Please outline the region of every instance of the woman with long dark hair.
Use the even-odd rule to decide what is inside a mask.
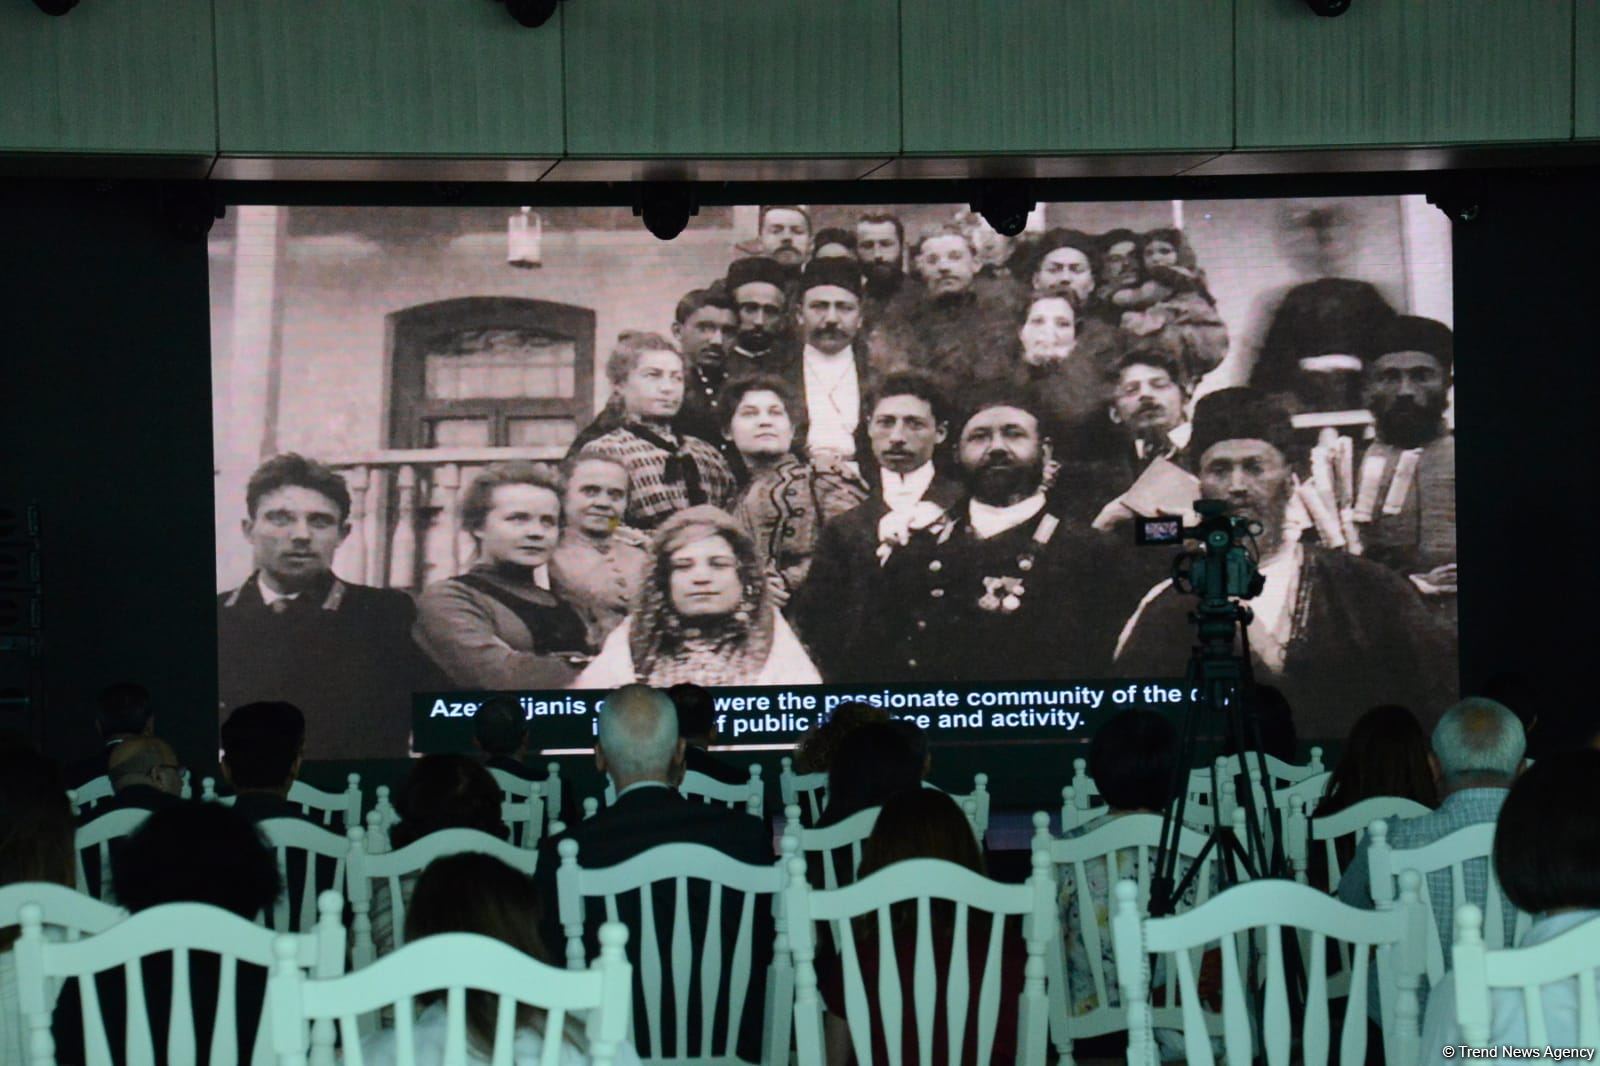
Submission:
[[[417,879],[406,921],[407,942],[445,933],[472,933],[498,940],[542,962],[557,966],[539,935],[540,910],[531,879],[497,859],[483,854],[463,853],[433,860]],[[436,1066],[444,1061],[447,1038],[447,1016],[442,989],[416,997],[422,1009],[412,1025],[413,1049],[417,1066]],[[499,1003],[491,993],[468,990],[466,1001],[466,1020],[469,1060],[473,1063],[488,1062],[492,1053]],[[526,1004],[518,1004],[512,1059],[515,1066],[533,1066],[539,1062],[549,1036],[545,1012]],[[362,1059],[373,1066],[389,1066],[399,1060],[395,1030],[384,1030],[368,1037],[362,1044]],[[558,1037],[562,1040],[558,1061],[562,1066],[585,1066],[590,1060],[583,1029],[570,1019]],[[623,1041],[613,1059],[614,1066],[636,1066],[639,1060],[630,1042]]]

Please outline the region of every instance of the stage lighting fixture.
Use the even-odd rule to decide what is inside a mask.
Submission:
[[[1336,17],[1344,14],[1350,7],[1353,0],[1306,0],[1307,5],[1313,13],[1321,17]]]
[[[34,0],[37,7],[44,13],[51,16],[61,16],[66,14],[77,5],[78,0]]]
[[[659,182],[641,185],[633,210],[634,215],[641,218],[648,231],[660,240],[672,240],[684,230],[690,218],[698,213],[692,187],[686,183],[674,182]]]
[[[536,28],[546,23],[555,13],[558,0],[502,0],[509,14],[521,25],[528,28]]]
[[[980,184],[971,207],[981,215],[987,224],[999,234],[1010,237],[1022,233],[1035,206],[1034,196],[1029,183],[1020,181],[990,181]]]

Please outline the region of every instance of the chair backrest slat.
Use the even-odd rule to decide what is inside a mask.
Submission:
[[[872,1063],[871,1028],[865,986],[853,930],[849,922],[845,922],[846,934],[836,940],[836,945],[841,954],[847,1025],[857,1063]]]
[[[931,901],[925,896],[916,900],[918,929],[913,964],[913,1000],[921,1066],[930,1066],[932,1057],[931,1051],[935,1022],[936,987],[934,947],[932,941]],[[952,984],[959,983],[956,973],[951,974]]]
[[[1309,938],[1310,950],[1301,960],[1307,974],[1307,993],[1304,1006],[1306,1012],[1302,1044],[1304,1060],[1308,1065],[1325,1066],[1328,1060],[1330,1028],[1327,966],[1322,962],[1326,959],[1327,939],[1325,933],[1313,932]]]
[[[172,997],[168,1023],[167,1050],[171,1061],[180,1062],[193,1061],[195,1057],[195,1042],[192,1024],[193,1006],[190,984],[190,952],[184,948],[172,952]]]
[[[492,1061],[493,1066],[513,1066],[513,1053],[516,1036],[517,1003],[511,996],[501,996],[497,1001],[495,1035]],[[562,1042],[558,1039],[545,1042],[548,1046],[541,1049],[541,1062],[553,1061],[549,1058],[552,1052],[559,1056]],[[560,1033],[559,1028],[553,1032]]]
[[[704,1058],[712,1055],[712,1035],[717,997],[721,976],[721,916],[723,893],[713,885],[710,892],[706,928],[706,942],[703,947],[700,987],[701,1009],[699,1054]],[[676,972],[677,951],[680,935],[684,944],[688,944],[687,879],[679,879],[678,909],[675,913],[674,943],[675,953],[675,987],[685,990],[689,984],[689,964],[686,956],[681,976]],[[687,1026],[680,1026],[679,1047],[684,1047],[687,1041]],[[687,1004],[687,997],[679,996],[680,1000]]]
[[[946,1007],[947,1047],[951,1049],[963,1049],[970,999],[970,982],[963,980],[955,980],[956,975],[969,973],[968,945],[970,909],[965,903],[957,903],[953,931],[950,971],[952,979],[948,984]]]
[[[976,1034],[978,1041],[979,1066],[987,1066],[997,1031],[999,1014],[1001,952],[1005,920],[1003,915],[996,914],[991,917],[989,941],[987,945],[983,979],[978,991],[978,1010],[976,1022]],[[952,974],[952,979],[965,976]]]
[[[729,977],[729,1019],[742,1018],[752,970],[753,935],[756,894],[745,893],[741,904],[739,922],[733,949]],[[712,934],[708,940],[707,972],[720,965],[720,928],[713,919],[707,925]],[[737,1045],[737,1030],[731,1024],[727,1031],[723,1055],[733,1056]],[[706,1001],[715,1003],[715,985],[711,984],[711,995],[705,995]],[[720,898],[724,891],[717,885],[710,888],[716,898]],[[712,1025],[709,1014],[704,1028],[708,1033]],[[782,897],[774,896],[775,903]],[[783,1033],[787,1037],[787,1026]],[[781,947],[776,954],[781,954]]]
[[[876,996],[886,1032],[899,1032],[899,1021],[903,1015],[903,998],[893,936],[892,914],[889,905],[879,905],[876,914],[877,985]],[[886,1040],[886,1051],[890,1066],[902,1066],[902,1050],[898,1041]]]
[[[647,882],[639,888],[641,983],[652,1053],[659,1055],[663,1046],[661,1037],[662,1027],[661,1013],[663,1009],[662,982],[662,970],[653,896],[654,884]],[[616,896],[607,896],[608,915],[616,915]]]
[[[681,1051],[688,1048],[689,1029],[688,1024],[688,1007],[690,997],[686,994],[691,985],[692,962],[689,923],[688,892],[688,878],[680,875],[673,884],[674,892],[673,925],[671,933],[671,972],[674,991],[674,1047]],[[658,1046],[655,1053],[661,1053]]]
[[[1284,966],[1282,939],[1285,930],[1278,926],[1268,926],[1266,933],[1267,960],[1266,965],[1265,1009],[1263,1016],[1263,1041],[1270,1066],[1288,1066],[1291,1041],[1288,992]]]
[[[220,956],[218,990],[215,1019],[209,1053],[209,1060],[213,1066],[235,1066],[237,1058],[237,1040],[233,1038],[237,1030],[236,1006],[237,962],[232,956]],[[263,1042],[267,1036],[268,1025],[259,1025],[257,1035],[257,1047],[266,1051]]]

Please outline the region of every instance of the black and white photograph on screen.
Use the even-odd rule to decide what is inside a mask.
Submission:
[[[1247,632],[1256,677],[1286,694],[1301,737],[1337,737],[1365,706],[1399,699],[1434,718],[1455,694],[1457,609],[1451,252],[1449,221],[1417,196],[1039,204],[1021,235],[1005,238],[960,204],[705,206],[676,240],[657,241],[626,208],[238,206],[210,235],[220,704],[288,698],[306,711],[308,758],[404,756],[414,693],[602,689],[625,683],[732,685],[995,683],[1182,678],[1193,642],[1191,599],[1170,586],[1172,550],[1134,546],[1136,519],[1190,515],[1195,499],[1217,499],[1260,524],[1259,565],[1267,580]]]

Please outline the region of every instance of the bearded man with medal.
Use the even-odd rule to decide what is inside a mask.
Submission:
[[[882,585],[872,624],[863,628],[878,644],[872,655],[892,681],[1019,681],[1102,677],[1112,652],[1117,598],[1106,584],[1118,568],[1107,565],[1103,539],[1070,527],[1047,503],[1057,467],[1048,431],[1034,402],[1012,391],[994,391],[978,401],[960,428],[956,453],[967,496],[933,522],[913,527],[882,555]]]

